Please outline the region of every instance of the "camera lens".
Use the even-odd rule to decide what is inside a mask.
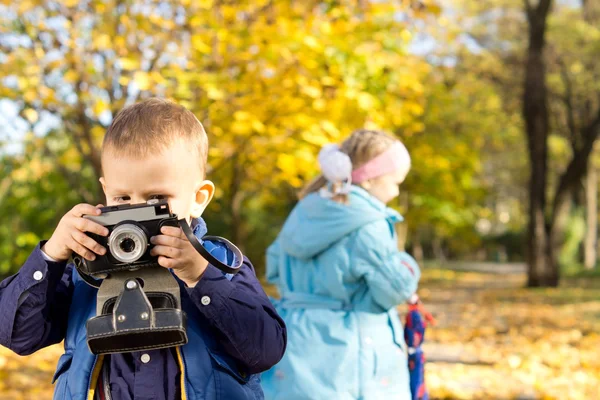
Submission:
[[[110,252],[114,258],[123,263],[133,263],[142,257],[146,252],[148,244],[148,239],[143,229],[135,224],[131,223],[125,223],[114,228],[108,239],[108,245]]]
[[[135,242],[133,239],[129,238],[124,238],[119,244],[121,250],[122,250],[127,253],[131,253],[135,248]]]

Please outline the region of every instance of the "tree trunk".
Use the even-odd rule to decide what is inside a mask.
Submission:
[[[584,245],[584,265],[586,269],[592,269],[596,266],[597,258],[596,248],[597,240],[597,231],[598,211],[597,207],[598,181],[597,171],[593,164],[592,160],[590,160],[586,180],[586,233]]]
[[[446,261],[446,256],[444,251],[443,246],[442,240],[438,237],[435,237],[432,241],[433,252],[436,259],[440,264],[444,264]]]
[[[413,242],[412,251],[412,255],[418,263],[422,263],[424,260],[424,253],[422,245],[419,238],[416,238]]]
[[[582,3],[584,19],[589,23],[597,22],[600,18],[600,2],[597,0],[582,0]]]
[[[529,43],[525,68],[525,77],[523,99],[523,117],[525,122],[531,173],[529,187],[529,220],[527,240],[528,246],[528,287],[547,286],[557,286],[559,275],[555,252],[557,251],[552,244],[550,230],[547,226],[545,217],[546,201],[547,161],[548,149],[547,140],[549,132],[549,120],[547,99],[546,70],[544,55],[546,23],[552,0],[540,0],[535,8],[526,0],[526,10],[529,29]]]

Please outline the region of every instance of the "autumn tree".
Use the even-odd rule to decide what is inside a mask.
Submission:
[[[224,234],[241,244],[259,264],[265,247],[295,199],[295,191],[316,172],[316,154],[321,144],[340,140],[353,129],[366,125],[388,129],[405,138],[423,132],[423,80],[429,68],[424,60],[405,51],[412,36],[407,23],[429,12],[428,4],[407,2],[251,1],[233,3],[207,0],[197,2],[183,1],[125,0],[84,2],[29,0],[3,3],[0,25],[1,98],[10,99],[10,108],[17,110],[14,121],[22,135],[21,150],[2,156],[7,168],[0,187],[16,188],[17,180],[24,189],[7,191],[2,199],[3,219],[11,222],[2,234],[3,247],[16,248],[14,232],[30,232],[24,249],[51,232],[51,220],[26,225],[27,218],[35,221],[34,197],[60,198],[50,210],[55,222],[75,200],[91,202],[101,201],[99,145],[104,130],[119,109],[144,97],[167,96],[192,109],[205,125],[211,142],[209,176],[218,183],[217,197],[205,216],[214,233]],[[26,254],[21,249],[17,258],[3,263],[3,269],[17,264]]]
[[[581,191],[590,155],[597,135],[600,107],[598,103],[597,69],[595,60],[597,27],[584,20],[582,4],[555,4],[550,0],[531,1],[499,0],[484,3],[464,0],[454,2],[465,12],[460,14],[470,27],[463,29],[470,47],[467,57],[473,72],[497,87],[502,94],[505,111],[510,114],[521,114],[521,120],[515,126],[522,124],[525,134],[530,173],[528,187],[529,194],[527,240],[529,275],[528,286],[556,286],[560,276],[558,256],[563,244],[565,228],[575,194]]]

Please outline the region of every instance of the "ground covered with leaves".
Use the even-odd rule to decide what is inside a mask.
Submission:
[[[424,272],[420,291],[426,305],[438,320],[438,326],[428,329],[426,338],[427,382],[433,399],[562,399],[600,399],[600,278],[566,278],[559,289],[524,290],[525,275],[510,269],[495,271],[503,273],[465,272],[428,267]],[[19,357],[0,347],[0,400],[52,399],[51,379],[56,362],[62,351],[61,346],[54,346],[27,357]]]
[[[499,274],[449,271],[440,269],[426,269],[421,284],[421,295],[429,310],[434,313],[439,322],[438,326],[429,329],[426,334],[427,381],[433,399],[600,399],[600,279],[591,277],[564,279],[560,289],[524,289],[525,275],[518,273]]]

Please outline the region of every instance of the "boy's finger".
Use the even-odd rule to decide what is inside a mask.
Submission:
[[[109,230],[105,227],[97,223],[87,219],[83,218],[77,218],[74,224],[77,229],[82,232],[88,232],[97,234],[102,236],[106,236],[109,234]]]
[[[96,207],[89,204],[79,204],[74,207],[73,208],[70,212],[73,216],[80,217],[83,215],[99,215],[101,214],[100,210]]]
[[[178,248],[182,248],[184,243],[180,238],[166,235],[159,235],[151,237],[150,242],[155,245],[161,245],[173,247]]]
[[[180,249],[173,247],[168,246],[164,246],[158,245],[160,246],[156,246],[152,249],[150,254],[154,256],[165,256],[169,258],[179,258],[181,255],[181,249]]]
[[[69,244],[69,248],[79,255],[87,260],[91,261],[95,260],[96,257],[94,253],[83,246],[72,238]]]
[[[162,232],[165,236],[166,235],[183,239],[185,236],[181,228],[177,227],[167,226],[163,226],[161,229],[161,234]]]
[[[158,259],[158,264],[165,268],[174,268],[175,264],[175,261],[172,259],[162,256],[161,255]]]
[[[72,236],[75,241],[79,243],[83,246],[92,251],[96,254],[103,255],[105,254],[106,250],[104,247],[88,236],[82,232],[76,231]]]

